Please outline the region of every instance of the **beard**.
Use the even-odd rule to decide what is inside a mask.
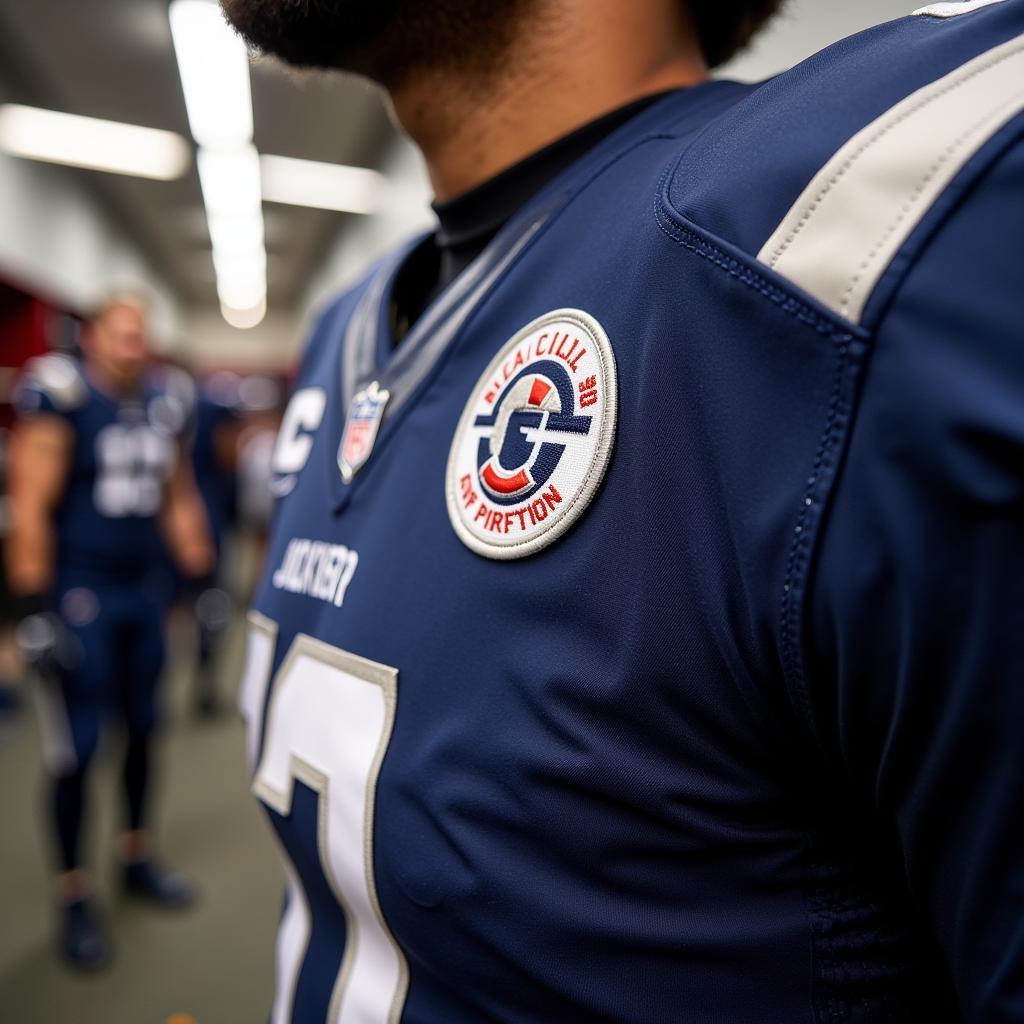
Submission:
[[[425,72],[452,69],[485,73],[494,69],[508,50],[525,11],[535,0],[220,0],[228,20],[253,48],[299,67],[343,70],[362,74],[393,90],[408,77]]]

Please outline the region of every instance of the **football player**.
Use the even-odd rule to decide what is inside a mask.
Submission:
[[[234,464],[240,420],[237,408],[237,382],[216,379],[197,383],[195,397],[195,430],[191,447],[191,469],[209,525],[218,571],[202,582],[211,584],[194,593],[193,605],[197,631],[197,657],[193,699],[196,715],[205,718],[215,718],[221,710],[217,690],[218,657],[231,616],[231,600],[226,590],[222,559],[224,536],[234,512]]]
[[[164,624],[170,581],[164,569],[161,529],[184,572],[201,577],[213,567],[207,525],[180,444],[190,414],[186,404],[174,389],[154,389],[145,383],[149,360],[146,307],[138,297],[118,294],[106,299],[88,325],[83,338],[84,362],[56,353],[31,362],[17,387],[16,404],[20,417],[11,451],[10,480],[12,527],[7,554],[11,586],[19,598],[19,643],[38,671],[45,753],[53,779],[50,807],[59,863],[60,948],[71,965],[97,968],[108,959],[108,944],[93,907],[81,846],[88,769],[108,714],[116,712],[123,721],[127,741],[123,775],[126,804],[125,830],[118,840],[126,891],[165,906],[184,906],[192,897],[190,884],[154,861],[148,832],[152,742],[156,718],[156,686],[164,656]]]
[[[708,77],[778,6],[769,0],[390,0],[224,0],[229,17],[254,44],[297,64],[353,70],[379,81],[428,163],[440,227],[384,260],[322,314],[275,450],[278,505],[267,573],[256,600],[243,695],[256,790],[286,857],[288,900],[277,943],[276,1022],[621,1022],[631,1024],[854,1024],[1024,1021],[1024,742],[1024,0],[938,3],[841,42],[768,83],[747,86]]]

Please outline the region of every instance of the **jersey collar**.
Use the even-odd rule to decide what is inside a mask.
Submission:
[[[704,105],[733,83],[709,82],[659,99],[603,140],[547,186],[501,229],[488,246],[427,308],[396,348],[391,337],[390,299],[400,271],[417,247],[428,242],[429,234],[418,237],[379,267],[364,287],[346,327],[338,353],[339,400],[328,415],[329,473],[334,510],[340,512],[358,489],[394,433],[399,422],[439,372],[446,355],[468,321],[576,193],[622,153],[653,135],[672,134],[666,129]],[[372,454],[346,481],[339,467],[340,446],[352,400],[374,386],[388,395],[377,424]],[[682,108],[675,117],[665,109],[675,104]]]

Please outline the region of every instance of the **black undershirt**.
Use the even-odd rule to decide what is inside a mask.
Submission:
[[[665,94],[660,93],[636,100],[577,129],[460,196],[447,202],[432,204],[439,223],[436,233],[412,253],[400,271],[394,287],[392,307],[392,335],[397,345],[426,308],[483,250],[510,218],[551,181],[616,129]]]

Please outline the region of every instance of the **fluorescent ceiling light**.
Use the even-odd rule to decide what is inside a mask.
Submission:
[[[266,289],[265,282],[254,282],[247,284],[236,282],[228,282],[218,278],[217,287],[217,293],[222,307],[238,310],[252,309],[266,302]]]
[[[385,184],[384,176],[370,169],[263,154],[260,158],[264,200],[274,202],[353,213],[370,214],[379,208]]]
[[[244,288],[218,281],[217,292],[220,303],[222,307],[241,311],[255,308],[266,303],[266,288],[254,286]]]
[[[235,148],[250,141],[253,135],[253,119],[248,56],[243,42],[226,23],[218,4],[204,0],[172,0],[169,11],[170,24],[191,132],[199,146],[215,149]]]
[[[225,254],[232,253],[249,253],[264,248],[264,227],[263,220],[258,211],[245,215],[215,214],[208,218],[207,225],[214,252]]]
[[[227,323],[240,328],[250,328],[261,322],[266,312],[266,262],[259,157],[252,144],[253,120],[248,56],[243,43],[226,24],[218,4],[210,0],[171,0],[169,18],[190,128],[199,148],[197,159],[222,313]]]
[[[48,162],[161,180],[173,180],[184,174],[191,160],[191,149],[182,137],[172,132],[12,104],[0,106],[0,148],[13,155]]]
[[[252,307],[245,309],[237,309],[221,303],[221,312],[224,319],[229,325],[239,329],[249,329],[255,327],[264,319],[266,312],[266,304],[265,300]]]
[[[266,273],[266,255],[264,250],[258,249],[250,252],[238,253],[224,253],[214,250],[212,255],[217,276],[219,281],[235,282],[247,282],[265,281]]]
[[[264,317],[258,310],[266,305],[266,268],[259,159],[254,146],[247,144],[232,151],[217,151],[201,148],[196,157],[210,231],[218,294],[225,319],[237,326],[253,326]]]
[[[261,192],[259,159],[254,146],[246,145],[230,152],[222,152],[200,149],[197,156],[198,170],[208,217],[212,219],[223,215],[232,216],[251,217],[261,213]]]

